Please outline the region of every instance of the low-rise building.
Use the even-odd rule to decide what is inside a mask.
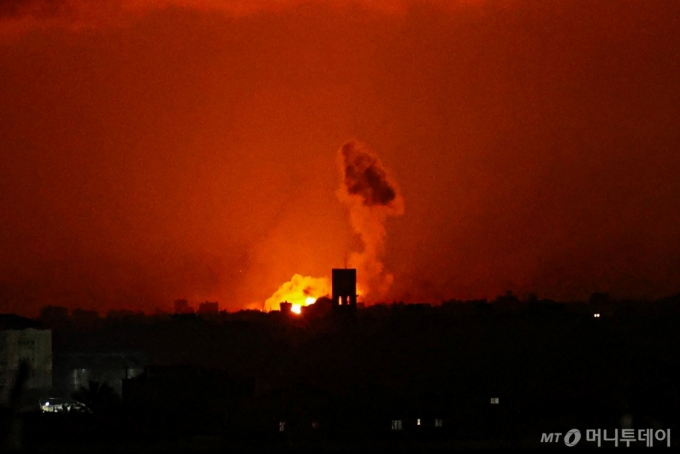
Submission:
[[[0,391],[3,401],[7,398],[9,391],[13,386],[22,362],[28,364],[29,377],[24,385],[25,390],[37,391],[48,390],[52,388],[52,331],[44,328],[38,323],[28,319],[14,315],[4,315],[0,316]]]

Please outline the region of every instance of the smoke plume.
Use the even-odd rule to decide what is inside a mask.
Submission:
[[[383,255],[386,232],[385,225],[386,217],[402,215],[404,211],[404,202],[395,182],[378,158],[371,153],[364,144],[354,141],[350,141],[341,147],[338,154],[338,159],[342,181],[341,186],[337,193],[339,200],[349,208],[351,228],[360,236],[364,250],[352,253],[349,257],[349,265],[357,270],[358,287],[362,295],[384,296],[393,282],[393,275],[384,271],[384,267],[380,257]]]

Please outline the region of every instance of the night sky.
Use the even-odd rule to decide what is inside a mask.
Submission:
[[[170,310],[173,299],[218,300],[224,309],[258,307],[296,273],[323,278],[364,246],[339,195],[338,151],[353,140],[364,144],[388,171],[403,197],[403,214],[384,217],[385,239],[377,254],[393,281],[364,299],[368,302],[492,298],[507,291],[565,300],[586,298],[593,292],[608,292],[617,298],[651,298],[680,291],[680,1],[511,0],[393,1],[179,0],[152,1],[12,0],[0,2],[0,311],[34,315],[46,303],[91,309]]]

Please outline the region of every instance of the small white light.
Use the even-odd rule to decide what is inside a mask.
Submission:
[[[592,315],[596,318],[600,318],[600,314],[598,313],[596,313]]]
[[[50,406],[50,404],[51,403],[47,402],[46,401],[45,406]]]
[[[421,424],[421,420],[419,417],[417,420],[417,425],[420,426]]]

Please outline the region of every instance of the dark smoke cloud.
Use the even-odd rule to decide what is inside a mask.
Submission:
[[[397,194],[395,189],[390,183],[387,178],[387,174],[375,157],[366,151],[363,146],[355,142],[347,142],[341,149],[344,171],[344,183],[349,194],[360,196],[364,205],[368,206],[381,205],[386,206],[395,200]]]
[[[349,209],[350,223],[353,230],[362,239],[363,251],[352,253],[349,258],[349,265],[357,269],[359,289],[363,296],[368,296],[372,298],[384,296],[391,286],[394,279],[392,274],[385,272],[382,260],[386,235],[385,224],[387,217],[401,215],[404,211],[404,202],[395,182],[378,158],[372,154],[363,143],[351,141],[341,147],[338,153],[342,183],[337,195],[342,203]]]

